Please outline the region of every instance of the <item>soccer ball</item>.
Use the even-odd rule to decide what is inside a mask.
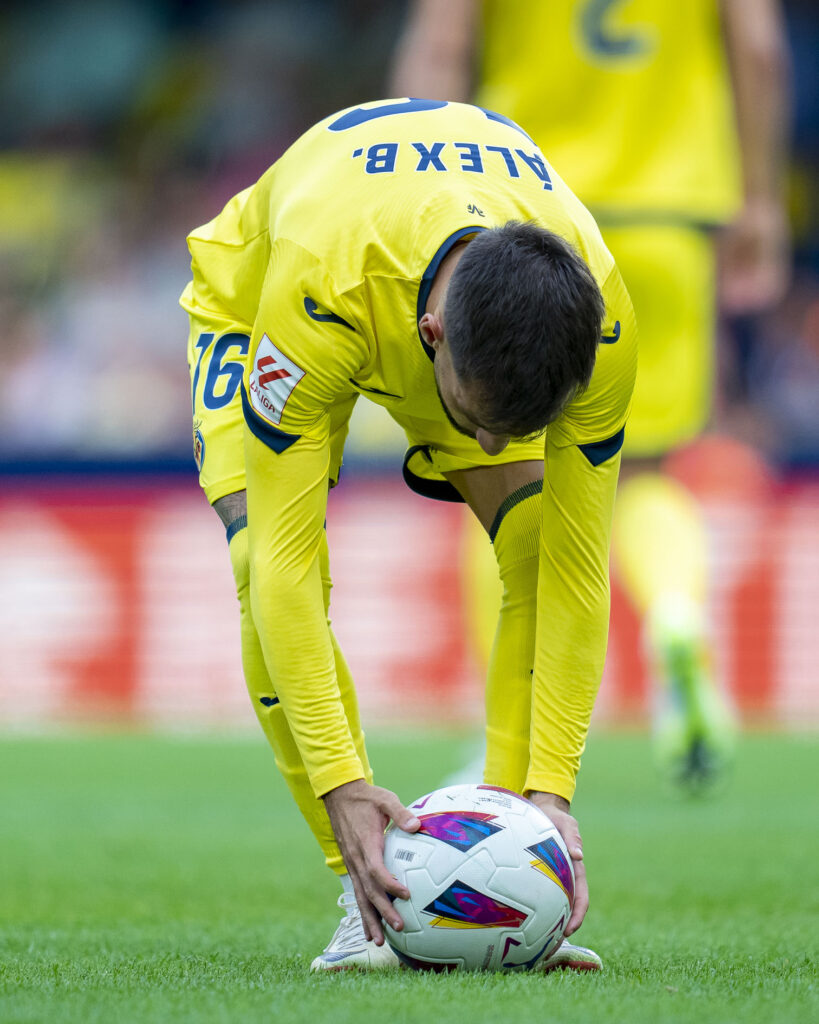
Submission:
[[[384,923],[387,940],[401,962],[415,969],[448,970],[530,970],[559,946],[571,913],[574,895],[574,875],[570,857],[560,835],[548,816],[532,803],[513,792],[493,786],[465,784],[441,788],[415,801],[410,808],[421,821],[421,831],[410,835],[391,825],[385,836],[385,862],[389,871],[410,890],[410,900],[394,900],[405,927],[399,933]]]

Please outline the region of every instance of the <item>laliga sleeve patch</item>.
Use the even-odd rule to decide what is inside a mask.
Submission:
[[[294,389],[305,375],[305,371],[286,356],[273,344],[268,335],[264,334],[257,347],[250,376],[249,386],[251,406],[268,421],[278,425],[281,421],[284,408]]]

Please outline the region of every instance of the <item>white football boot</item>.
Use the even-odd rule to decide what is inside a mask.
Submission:
[[[541,972],[547,973],[558,969],[580,971],[600,971],[604,967],[601,957],[591,949],[573,944],[564,939],[560,946],[551,956],[537,964],[534,969]]]
[[[345,914],[327,947],[311,964],[311,971],[338,971],[351,969],[370,970],[377,970],[399,966],[399,960],[386,942],[380,947],[365,937],[361,915],[354,894],[344,892],[338,899],[338,906],[344,910]]]

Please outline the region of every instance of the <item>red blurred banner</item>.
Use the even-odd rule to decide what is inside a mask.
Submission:
[[[0,500],[0,722],[33,726],[68,720],[111,719],[194,728],[250,723],[253,717],[241,678],[237,610],[223,529],[193,482],[134,482],[16,482]],[[465,518],[463,507],[420,499],[394,479],[350,479],[331,496],[328,523],[334,585],[332,610],[335,628],[356,678],[365,718],[475,720],[481,716],[481,674],[467,638],[461,567]],[[710,611],[719,671],[745,717],[789,724],[816,724],[819,719],[819,691],[815,685],[819,656],[819,484],[809,483],[731,491],[692,479],[705,495],[715,569]],[[637,619],[614,579],[609,656],[597,713],[600,718],[633,719],[644,714],[649,686]]]

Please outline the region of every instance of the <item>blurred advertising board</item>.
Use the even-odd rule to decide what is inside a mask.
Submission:
[[[39,728],[66,721],[104,721],[185,729],[250,726],[254,720],[241,678],[237,610],[223,529],[189,474],[108,476],[101,474],[5,479],[0,501],[0,725]],[[482,713],[480,654],[470,639],[469,580],[462,570],[471,549],[464,507],[421,499],[392,476],[351,476],[331,495],[328,522],[334,586],[331,617],[357,683],[365,719],[479,721]],[[712,488],[706,505],[715,567],[710,609],[718,669],[745,719],[799,726],[819,724],[819,628],[819,482],[746,488],[741,495]],[[614,578],[608,662],[596,713],[601,721],[634,721],[644,717],[650,689],[638,621]]]

